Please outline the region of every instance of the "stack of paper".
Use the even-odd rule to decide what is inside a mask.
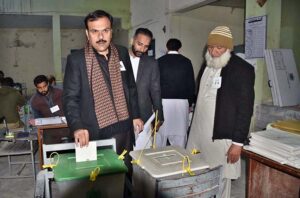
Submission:
[[[279,106],[291,106],[295,105],[300,104],[300,85],[298,73],[295,62],[293,52],[291,49],[266,49],[265,52],[265,56],[267,67],[268,74],[269,78],[269,85],[271,88],[272,96],[274,105]]]
[[[282,164],[286,164],[296,168],[300,168],[300,135],[295,134],[279,130],[279,129],[274,130],[272,129],[266,129],[268,130],[257,132],[251,133],[250,146],[243,147],[247,150],[249,150],[278,162]]]

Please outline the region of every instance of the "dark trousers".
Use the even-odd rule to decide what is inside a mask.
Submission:
[[[129,152],[133,150],[133,140],[132,135],[133,131],[129,130],[121,133],[113,134],[100,134],[100,139],[106,139],[115,138],[116,140],[116,151],[119,156],[126,148],[127,152],[125,156],[124,162],[128,169],[128,171],[127,175],[131,182],[132,172],[132,166],[131,162],[132,158],[130,157]]]

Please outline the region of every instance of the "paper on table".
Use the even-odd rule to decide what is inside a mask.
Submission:
[[[76,162],[80,162],[91,161],[97,160],[97,156],[96,143],[95,141],[91,141],[90,143],[89,141],[89,145],[81,148],[80,148],[79,144],[77,147],[77,145],[75,146]]]
[[[36,118],[35,121],[35,125],[42,125],[57,124],[61,124],[63,123],[62,118],[57,116],[58,117],[54,117],[40,118]]]

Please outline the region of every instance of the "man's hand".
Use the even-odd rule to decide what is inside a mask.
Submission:
[[[30,125],[35,126],[35,119],[29,119],[29,121],[28,121]]]
[[[232,143],[229,149],[228,148],[227,157],[227,163],[232,163],[232,164],[238,161],[240,157],[242,149],[242,146],[237,145],[233,144]]]
[[[88,130],[84,129],[79,129],[75,131],[74,134],[75,144],[78,145],[82,148],[84,146],[88,146],[89,140],[89,135]]]
[[[133,119],[133,124],[134,130],[135,132],[140,133],[142,131],[143,131],[144,124],[142,120],[140,119]]]

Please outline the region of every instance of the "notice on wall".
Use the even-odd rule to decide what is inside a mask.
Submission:
[[[266,25],[267,23],[266,16],[258,16],[254,17],[251,17],[246,19],[245,24],[245,56],[247,59],[254,58],[263,58],[264,56],[264,51],[266,47]]]

